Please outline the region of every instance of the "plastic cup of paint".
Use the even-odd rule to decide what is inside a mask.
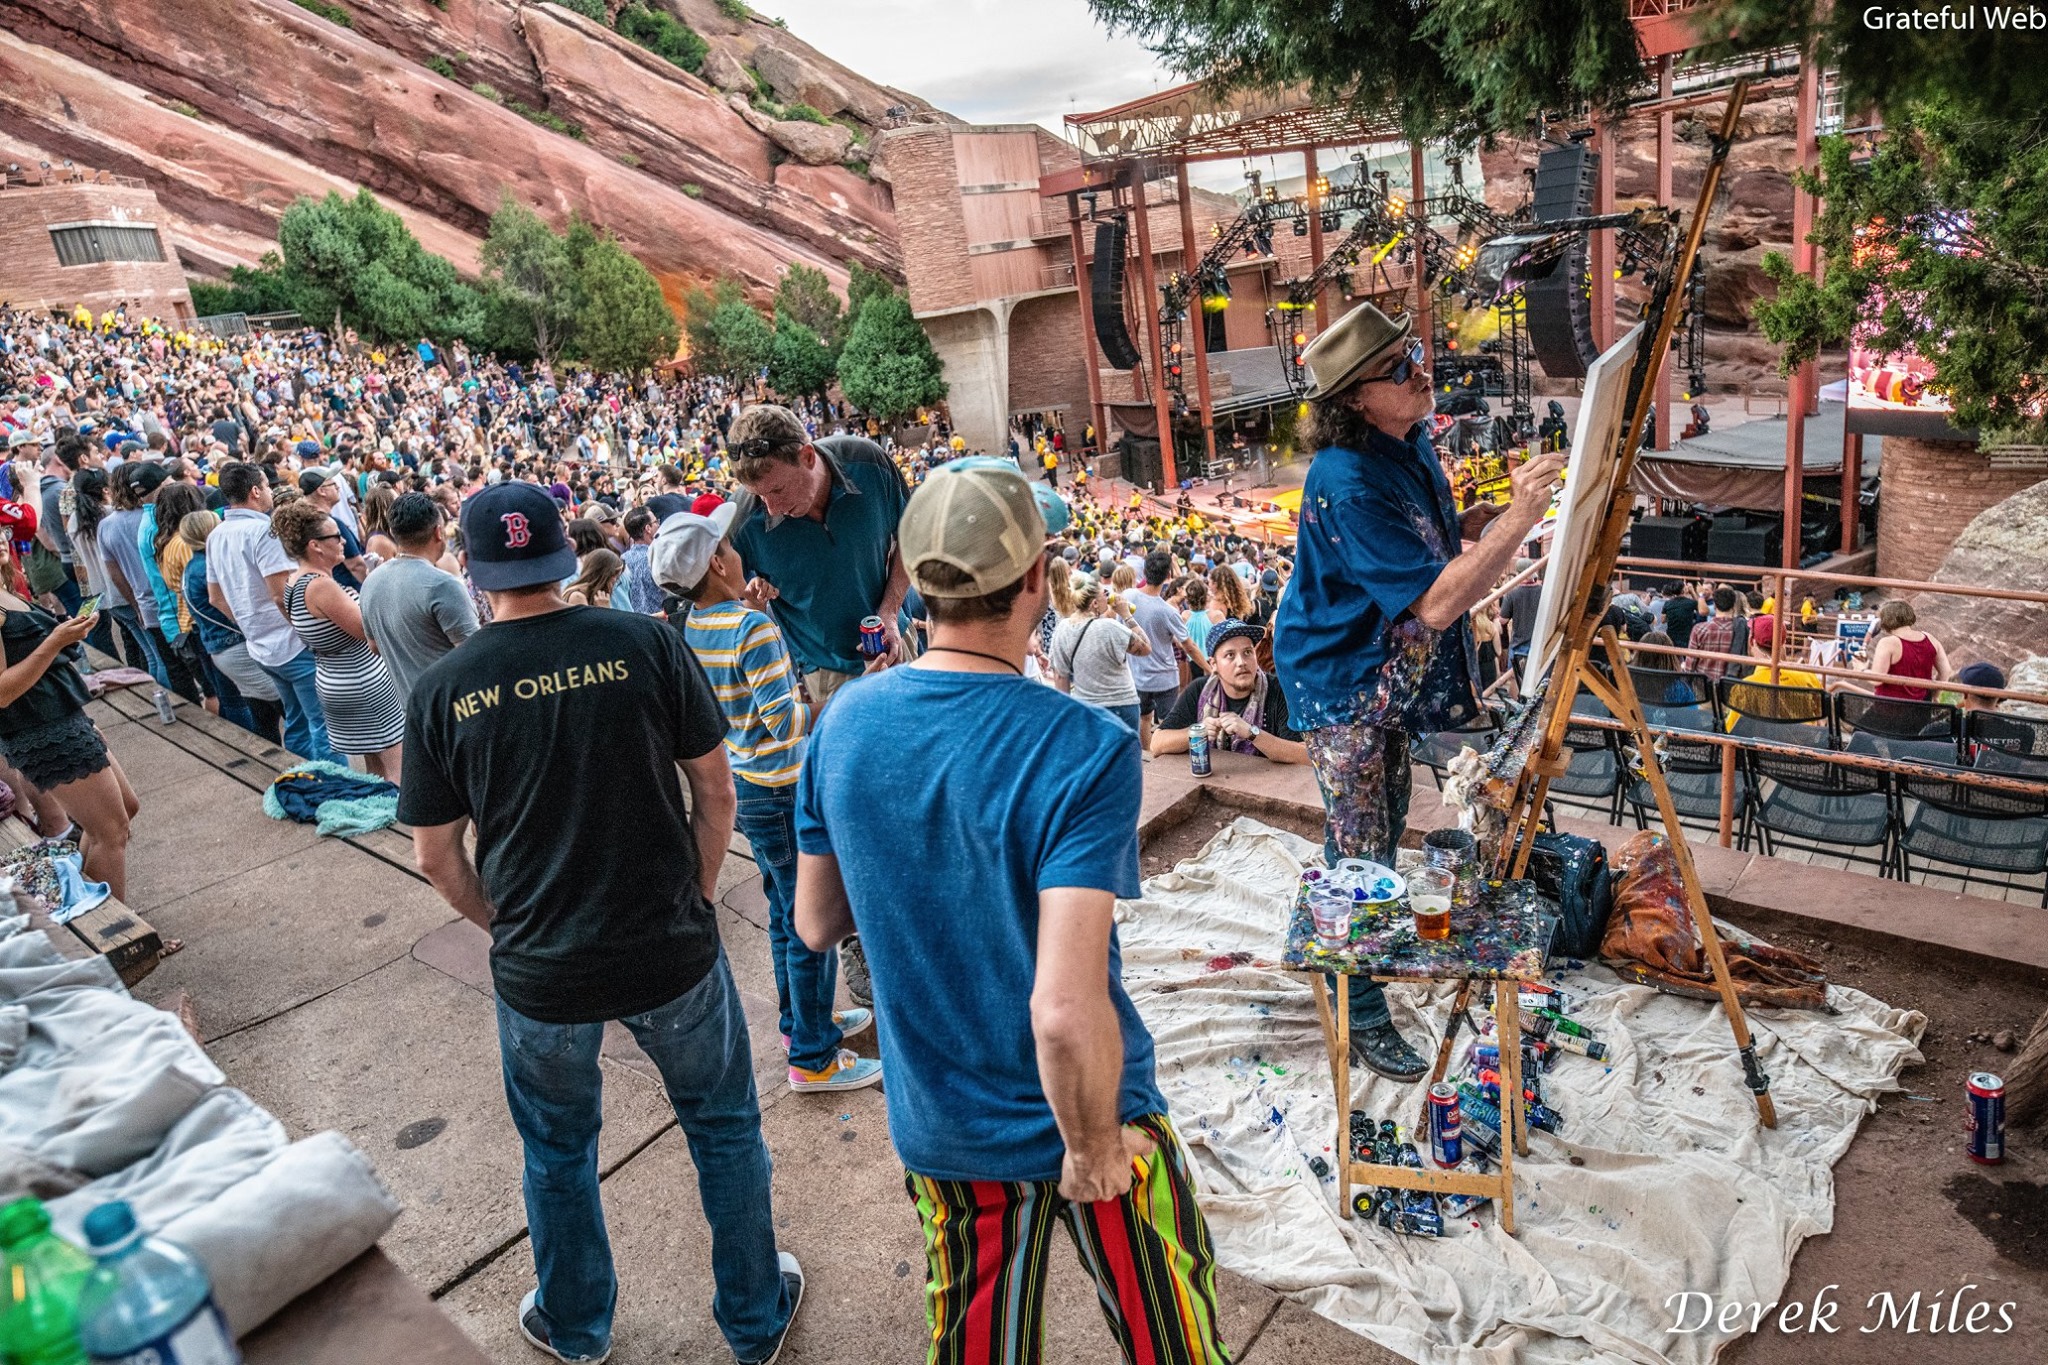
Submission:
[[[1319,889],[1311,893],[1310,908],[1315,934],[1319,945],[1327,950],[1339,950],[1348,943],[1353,919],[1353,904],[1349,894],[1341,888]]]

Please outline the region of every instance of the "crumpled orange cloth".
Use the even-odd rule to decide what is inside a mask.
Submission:
[[[1614,877],[1614,909],[1601,945],[1601,956],[1651,984],[1672,986],[1688,993],[1714,990],[1713,978],[1684,893],[1676,857],[1667,840],[1652,830],[1635,834],[1609,861]],[[1820,962],[1738,931],[1722,929],[1720,936],[1729,971],[1743,1004],[1805,1009],[1826,1009],[1826,979]]]

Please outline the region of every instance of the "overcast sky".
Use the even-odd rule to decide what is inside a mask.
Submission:
[[[761,11],[782,17],[795,35],[866,76],[917,95],[966,120],[979,123],[1039,123],[1058,131],[1065,114],[1098,110],[1176,83],[1151,55],[1129,37],[1112,38],[1094,19],[1082,0],[765,0]]]

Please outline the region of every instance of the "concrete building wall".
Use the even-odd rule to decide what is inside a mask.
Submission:
[[[899,236],[905,262],[908,300],[917,315],[971,306],[978,301],[971,268],[952,128],[940,125],[915,125],[887,133],[886,156],[894,193]]]
[[[947,405],[954,427],[970,449],[999,454],[1005,450],[1009,410],[1007,338],[1005,324],[1007,305],[1000,303],[989,306],[977,306],[919,318],[943,365],[948,389]]]
[[[162,226],[162,215],[155,194],[147,188],[113,184],[61,183],[44,186],[10,186],[0,191],[0,298],[18,307],[74,307],[82,303],[98,312],[125,302],[149,315],[170,318],[192,317],[191,298],[176,250]],[[56,226],[102,224],[155,230],[164,260],[156,262],[122,261],[63,265],[49,230]]]

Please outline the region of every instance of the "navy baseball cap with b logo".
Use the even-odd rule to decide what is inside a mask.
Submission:
[[[460,521],[468,574],[481,591],[508,591],[567,579],[577,571],[578,558],[566,538],[558,507],[552,497],[541,488],[522,482],[505,482],[487,487],[463,504]]]

